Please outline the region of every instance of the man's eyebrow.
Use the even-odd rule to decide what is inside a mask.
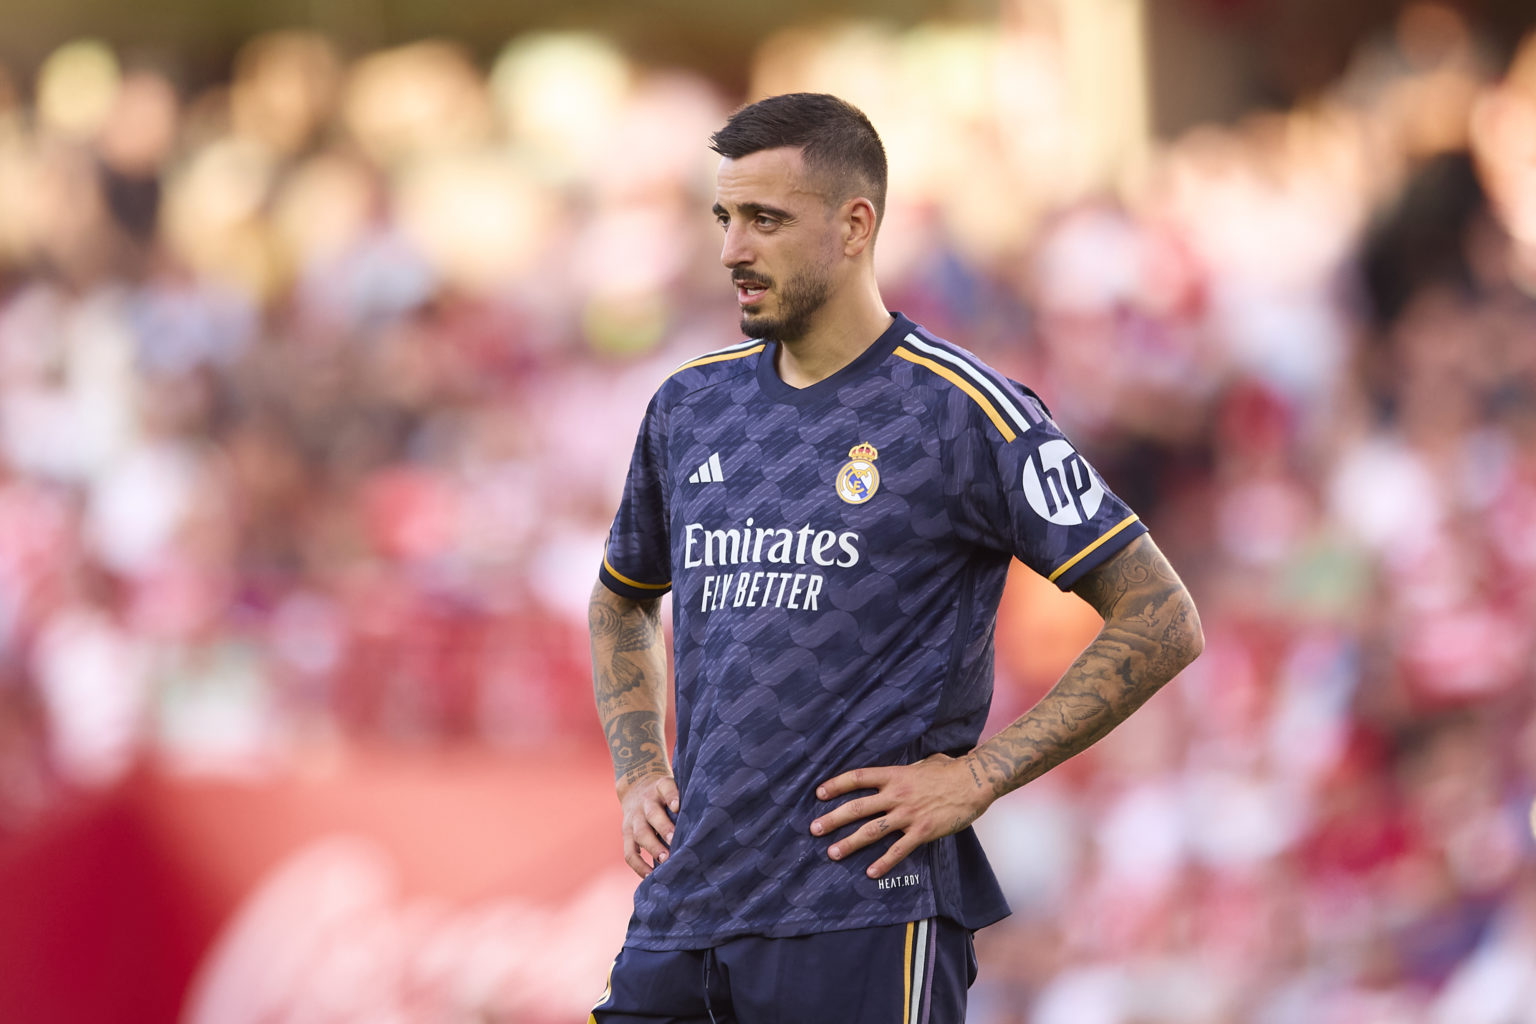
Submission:
[[[743,217],[750,219],[762,214],[766,214],[780,220],[792,220],[793,216],[789,211],[763,204],[751,202],[740,203],[738,209]],[[717,201],[712,208],[713,215],[717,217],[730,216],[730,211]]]

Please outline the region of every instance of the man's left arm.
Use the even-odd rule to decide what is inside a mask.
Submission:
[[[881,878],[920,845],[964,829],[1002,795],[1022,786],[1101,739],[1200,654],[1205,644],[1197,610],[1186,588],[1150,536],[1143,535],[1084,577],[1073,589],[1105,619],[1102,629],[1051,690],[1032,709],[960,759],[938,753],[914,765],[864,768],[844,773],[819,785],[816,796],[825,801],[857,790],[873,790],[814,820],[811,833],[826,836],[851,823],[865,821],[857,831],[831,845],[828,855],[836,861],[894,832],[900,833],[894,845],[867,870],[870,877]]]

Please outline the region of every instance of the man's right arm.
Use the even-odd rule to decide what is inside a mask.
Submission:
[[[600,581],[595,586],[589,603],[589,623],[596,704],[614,765],[616,790],[621,804],[624,859],[642,879],[666,858],[679,798],[668,760],[664,727],[667,702],[666,651],[660,616],[660,599],[637,601],[618,595]]]

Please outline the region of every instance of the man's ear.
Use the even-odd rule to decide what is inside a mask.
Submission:
[[[844,204],[842,225],[844,236],[845,254],[850,257],[860,255],[872,246],[877,226],[877,218],[872,202],[864,197],[857,197]]]

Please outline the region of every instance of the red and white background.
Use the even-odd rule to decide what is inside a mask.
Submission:
[[[622,939],[635,879],[616,854],[610,769],[587,752],[552,748],[533,754],[354,754],[321,768],[258,782],[171,777],[146,770],[0,851],[0,1017],[8,1021],[239,1024],[280,1021],[357,1022],[483,1020],[541,1024],[580,1020],[599,996]]]

